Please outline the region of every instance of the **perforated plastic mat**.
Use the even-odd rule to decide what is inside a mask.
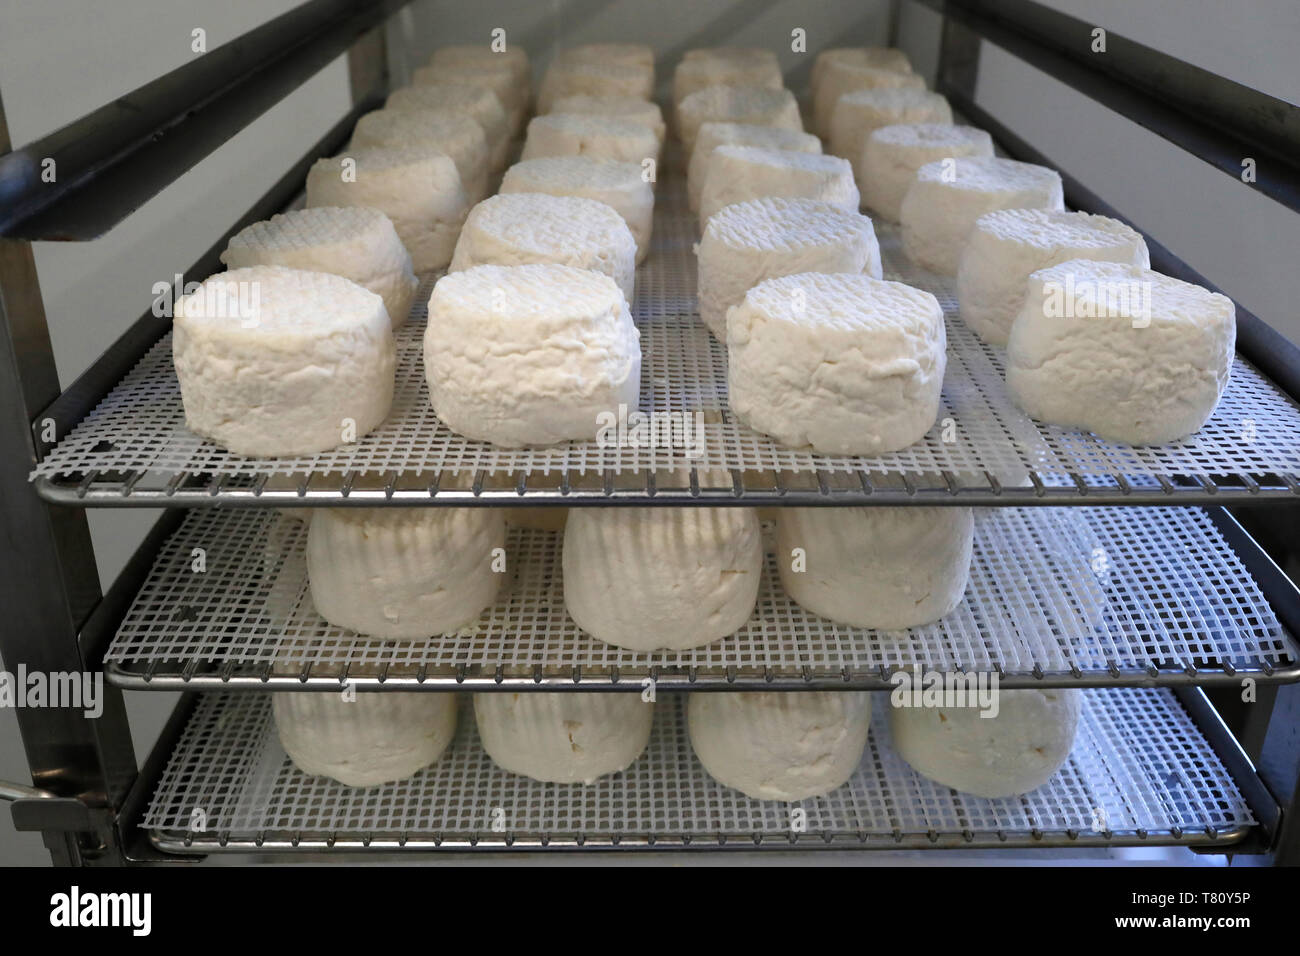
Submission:
[[[457,436],[439,422],[430,406],[420,353],[432,276],[425,278],[409,321],[398,334],[399,366],[392,414],[380,429],[335,451],[304,458],[246,459],[231,455],[187,430],[173,365],[170,333],[157,343],[115,389],[36,468],[32,477],[87,483],[81,491],[110,489],[116,499],[142,498],[165,489],[175,496],[180,478],[302,479],[313,475],[317,491],[340,494],[360,477],[393,483],[396,476],[464,476],[545,476],[618,475],[693,466],[702,474],[719,468],[752,474],[843,474],[923,476],[988,492],[991,487],[1030,487],[1029,471],[1051,486],[1109,482],[1116,476],[1300,476],[1300,408],[1246,363],[1239,360],[1216,414],[1196,437],[1168,446],[1137,449],[1054,427],[1036,425],[1013,405],[1004,388],[1003,349],[982,345],[958,317],[952,281],[917,269],[904,256],[896,227],[878,225],[886,274],[936,293],[948,317],[949,359],[938,422],[925,439],[904,450],[872,458],[821,456],[783,448],[730,419],[726,398],[726,353],[701,324],[696,311],[695,221],[688,211],[680,179],[660,183],[651,255],[638,272],[633,312],[640,331],[644,359],[640,406],[644,412],[700,414],[703,446],[681,440],[648,447],[601,448],[593,440],[534,450],[505,450]]]
[[[753,800],[712,780],[691,752],[681,698],[659,700],[648,750],[631,767],[587,786],[546,784],[503,771],[481,750],[468,700],[462,708],[457,736],[439,762],[406,780],[360,790],[296,770],[278,742],[268,696],[204,694],[161,776],[143,824],[165,850],[204,852],[223,849],[402,848],[466,849],[671,846],[859,847],[1231,842],[1255,821],[1226,769],[1169,690],[1088,690],[1069,762],[1048,783],[1021,797],[991,800],[954,792],[914,773],[890,746],[886,694],[876,694],[870,741],[851,781],[826,795],[793,803]]]
[[[361,685],[437,689],[458,682],[503,689],[605,684],[654,678],[668,686],[736,683],[886,687],[893,670],[919,665],[935,670],[1001,670],[1008,685],[1039,684],[1051,676],[1075,684],[1175,682],[1248,674],[1292,679],[1298,653],[1239,559],[1199,508],[978,509],[972,575],[962,605],[936,624],[905,631],[874,632],[839,625],[800,609],[782,590],[769,552],[756,613],[737,633],[703,648],[645,654],[612,647],[584,634],[564,611],[560,533],[512,529],[502,595],[474,626],[427,641],[380,641],[329,625],[314,611],[305,568],[306,523],[268,509],[194,510],[166,543],[106,655],[113,682],[138,687],[240,686],[257,688],[326,685],[345,677]]]

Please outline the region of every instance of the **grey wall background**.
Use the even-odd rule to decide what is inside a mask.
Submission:
[[[1300,276],[1295,268],[1300,222],[1274,203],[986,45],[977,100],[1250,308],[1300,342]],[[68,384],[149,305],[151,284],[191,262],[343,112],[349,99],[346,65],[340,58],[100,241],[88,244],[39,244],[36,255],[61,382]],[[497,25],[530,51],[539,74],[557,47],[584,42],[630,40],[653,44],[661,55],[661,86],[672,63],[690,46],[722,44],[758,45],[778,51],[791,89],[802,93],[812,55],[824,46],[885,42],[891,22],[890,0],[849,3],[841,0],[703,0],[651,3],[640,0],[421,0],[394,17],[387,30],[395,77],[400,83],[437,45],[483,41]],[[113,0],[0,0],[0,89],[14,142],[24,144],[191,59],[191,29],[205,28],[209,49],[296,5],[296,0]],[[1294,103],[1300,101],[1300,6],[1293,0],[1253,0],[1247,5],[1199,0],[1040,0],[1054,7]],[[154,519],[141,512],[94,511],[89,514],[101,577],[110,582]],[[908,0],[901,0],[897,13],[900,44],[932,84],[939,43],[937,14]],[[128,702],[138,755],[146,753],[173,703],[170,695],[129,694]],[[14,834],[8,813],[0,807],[0,864],[49,862],[37,836]],[[30,780],[12,711],[0,710],[0,779]],[[790,52],[790,30],[806,30],[809,55]]]

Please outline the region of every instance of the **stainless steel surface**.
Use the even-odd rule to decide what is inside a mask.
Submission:
[[[56,795],[48,791],[27,785],[8,781],[0,781],[0,800],[13,801],[28,799],[55,799]]]

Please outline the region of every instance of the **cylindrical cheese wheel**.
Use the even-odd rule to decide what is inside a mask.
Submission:
[[[958,157],[993,156],[993,143],[988,133],[970,126],[925,123],[888,125],[873,130],[867,137],[862,149],[858,179],[864,205],[875,214],[891,222],[899,222],[903,199],[918,169],[931,162]]]
[[[394,329],[402,325],[407,317],[418,283],[413,271],[411,259],[389,219],[379,210],[360,207],[321,207],[291,211],[251,225],[232,237],[220,259],[230,270],[266,264],[331,273],[348,279],[381,296]]]
[[[489,168],[489,152],[485,132],[477,121],[462,113],[444,109],[424,109],[398,110],[380,109],[363,115],[358,121],[353,133],[352,142],[353,147],[384,147],[421,146],[446,154],[453,160],[471,202],[477,202],[486,196]]]
[[[909,258],[919,266],[943,275],[955,276],[963,250],[978,217],[997,209],[1030,208],[1057,210],[1064,209],[1062,180],[1057,172],[1042,166],[994,157],[970,157],[935,161],[919,168],[904,197],[900,211],[904,247]]]
[[[778,127],[798,131],[803,129],[797,102],[791,92],[783,88],[720,85],[706,87],[690,94],[681,100],[678,109],[678,117],[681,139],[688,157],[693,149],[700,126],[707,122],[730,122]]]
[[[175,304],[173,328],[173,356],[188,428],[236,454],[251,457],[278,457],[316,454],[361,438],[381,424],[389,412],[393,396],[396,355],[391,323],[380,296],[339,275],[273,266],[256,266],[217,273]]]
[[[391,639],[429,638],[452,632],[476,620],[495,599],[503,577],[493,565],[505,543],[505,524],[500,510],[483,508],[321,508],[309,528],[306,558],[313,602],[319,614],[332,624],[370,636]]]
[[[858,766],[867,741],[871,711],[871,694],[840,692],[756,692],[722,693],[691,693],[688,705],[688,729],[695,754],[714,779],[757,800],[796,801],[827,794],[846,783]]]
[[[1001,798],[1027,793],[1045,784],[1068,759],[1076,733],[1081,706],[1081,692],[1077,689],[999,690],[994,698],[997,711],[986,714],[978,706],[890,707],[891,727],[894,748],[918,773],[952,789],[984,798]]]
[[[740,421],[785,445],[827,454],[875,455],[904,448],[924,437],[936,420],[946,362],[946,333],[942,311],[934,295],[899,282],[885,281],[862,275],[805,273],[764,280],[727,314],[729,404]]]
[[[457,694],[385,692],[359,693],[346,697],[335,692],[302,692],[272,694],[273,713],[281,745],[299,770],[311,776],[327,776],[351,787],[370,787],[401,780],[438,761],[456,734]]]
[[[807,199],[763,198],[726,206],[710,218],[698,247],[698,295],[700,316],[716,337],[725,342],[727,310],[741,302],[747,291],[767,279],[800,272],[861,273],[882,278],[881,252],[870,220],[864,216],[830,204]]]
[[[518,693],[492,692],[474,694],[474,708],[483,749],[502,769],[545,782],[590,784],[600,777],[621,771],[633,763],[645,750],[652,728],[654,704],[642,700],[640,693],[574,693],[536,692]]]
[[[860,187],[865,183],[866,170],[863,159],[864,145],[871,132],[885,125],[927,123],[952,123],[951,106],[945,97],[923,89],[907,88],[884,88],[856,91],[842,96],[833,107],[829,152],[850,160]]]
[[[689,204],[692,212],[698,213],[709,159],[716,147],[726,145],[751,146],[779,150],[814,153],[823,152],[820,140],[813,134],[777,127],[737,123],[711,121],[702,124],[697,134],[695,145],[690,155],[687,174],[687,187]]]
[[[800,198],[817,200],[854,212],[858,210],[860,199],[849,162],[838,157],[810,153],[742,146],[720,146],[713,150],[707,161],[707,170],[700,203],[700,217],[702,226],[720,209],[730,204],[766,197]]]
[[[425,371],[434,410],[443,423],[459,434],[507,447],[553,444],[567,439],[595,439],[605,416],[637,408],[641,369],[639,336],[622,293],[610,277],[590,270],[548,263],[513,266],[484,265],[447,275],[436,284],[430,300],[424,347]]]
[[[782,508],[777,512],[775,550],[782,585],[790,597],[806,610],[846,625],[877,629],[900,629],[932,623],[952,611],[962,600],[969,577],[974,531],[973,512],[966,508]]]
[[[758,592],[763,555],[757,515],[751,509],[729,508],[576,508],[567,522],[563,554],[565,603],[571,617],[584,630],[603,642],[636,650],[681,649],[707,645],[738,630],[752,614]]]

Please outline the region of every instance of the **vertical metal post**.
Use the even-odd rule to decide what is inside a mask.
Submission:
[[[98,660],[87,660],[78,639],[79,628],[101,595],[85,514],[79,510],[51,506],[38,499],[27,478],[37,459],[32,430],[34,416],[59,394],[59,384],[31,245],[24,241],[0,240],[0,657],[11,674],[21,665],[29,672],[79,674],[98,667]],[[19,707],[16,712],[34,784],[58,796],[76,798],[95,808],[116,807],[137,770],[121,692],[104,685],[102,716],[90,719],[81,708]],[[113,852],[98,839],[49,830],[44,837],[58,863],[72,863]],[[3,105],[0,99],[0,154],[11,147]]]

